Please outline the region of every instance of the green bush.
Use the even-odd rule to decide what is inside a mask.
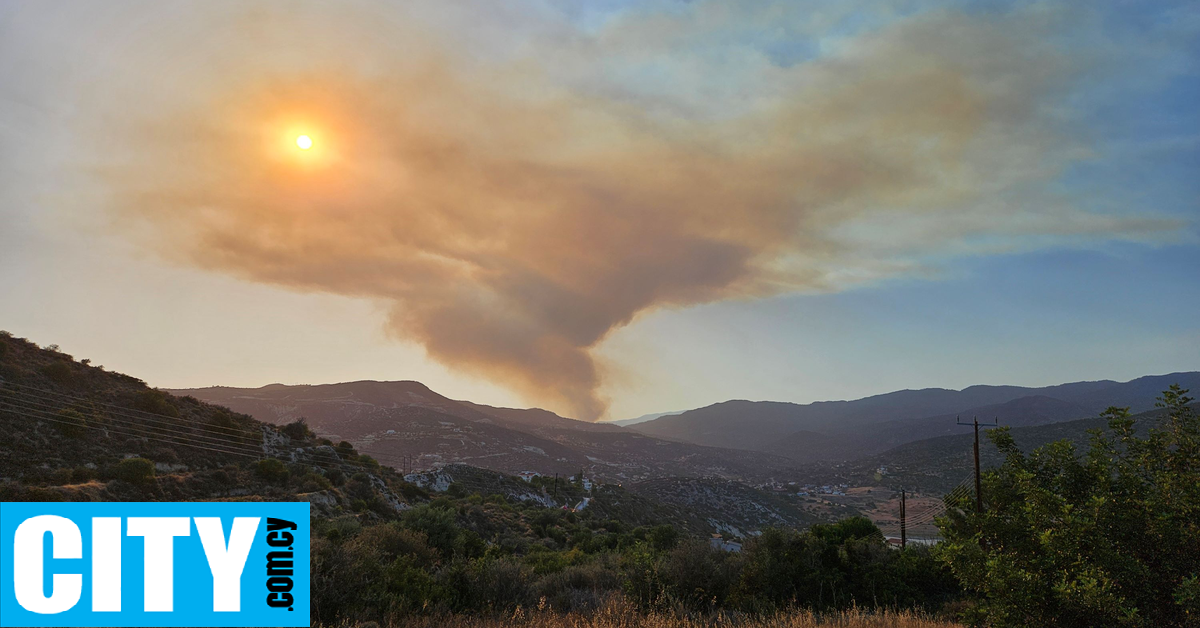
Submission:
[[[704,539],[690,539],[674,548],[661,562],[659,571],[666,593],[673,599],[694,610],[711,610],[723,606],[739,582],[742,557],[738,554],[715,549]]]
[[[321,491],[330,489],[333,484],[327,478],[320,474],[315,472],[309,472],[302,476],[298,481],[297,490],[302,493],[308,493]]]
[[[56,361],[41,368],[40,372],[49,379],[54,382],[63,385],[71,384],[74,378],[74,374],[69,364],[63,361]]]
[[[1108,419],[1108,430],[1094,430],[1089,449],[1082,457],[1068,440],[1046,445],[1025,456],[1004,427],[987,433],[1006,458],[1005,464],[982,477],[986,511],[977,514],[968,499],[957,501],[942,526],[945,541],[937,550],[966,588],[980,597],[976,620],[992,626],[1195,626],[1198,589],[1195,578],[1200,569],[1200,451],[1200,421],[1185,390],[1173,385],[1159,400],[1165,416],[1141,438],[1127,409],[1110,408],[1102,415]]]
[[[647,534],[647,539],[651,545],[651,547],[657,551],[667,551],[673,549],[679,542],[679,533],[677,529],[669,525],[659,525],[651,529]]]
[[[207,431],[214,436],[223,439],[233,439],[240,440],[244,439],[242,428],[230,412],[220,409],[209,419]]]
[[[532,588],[532,597],[546,600],[547,605],[552,609],[565,612],[593,610],[599,606],[607,593],[620,590],[621,584],[620,574],[614,569],[598,561],[584,565],[575,565],[541,577],[534,582]]]
[[[133,407],[142,411],[154,414],[164,415],[170,417],[179,417],[178,409],[171,403],[168,395],[160,391],[150,389],[139,392],[134,398]]]
[[[71,476],[71,482],[77,484],[88,482],[96,478],[96,474],[94,470],[84,466],[79,466],[72,469]]]
[[[337,486],[339,487],[344,485],[347,479],[345,473],[339,469],[335,468],[325,470],[325,477],[331,482],[333,486]]]
[[[289,476],[289,470],[286,464],[280,460],[275,458],[265,458],[254,463],[254,472],[260,478],[268,482],[276,484],[282,484],[286,482]]]
[[[112,476],[116,479],[137,485],[145,485],[153,483],[155,478],[155,467],[153,462],[144,458],[136,457],[123,460],[114,465]]]
[[[304,441],[313,438],[314,435],[307,425],[306,419],[300,418],[295,421],[287,424],[280,428],[280,432],[294,441]]]
[[[84,436],[87,432],[88,422],[85,416],[75,409],[68,408],[60,411],[55,415],[53,424],[56,429],[65,436],[76,438]]]

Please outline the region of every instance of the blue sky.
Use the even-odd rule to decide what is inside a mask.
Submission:
[[[505,3],[112,3],[57,10],[37,2],[6,3],[0,12],[0,327],[169,387],[415,378],[450,396],[504,405],[543,405],[572,416],[619,418],[740,398],[805,401],[856,397],[906,387],[961,387],[978,383],[1038,385],[1200,369],[1200,36],[1200,10],[1192,3],[741,2],[734,0],[581,3],[548,0]],[[314,135],[315,148],[301,155],[289,142],[299,131]]]

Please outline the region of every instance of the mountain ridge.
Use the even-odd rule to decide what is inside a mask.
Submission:
[[[959,390],[940,388],[908,389],[847,401],[828,401],[798,404],[788,402],[731,400],[634,425],[628,428],[656,437],[704,445],[720,444],[727,447],[787,455],[801,462],[847,460],[885,450],[893,446],[947,433],[954,417],[960,415],[1024,421],[1033,416],[1034,425],[1094,416],[1109,405],[1128,406],[1136,413],[1151,408],[1158,393],[1172,383],[1200,389],[1200,372],[1187,371],[1160,375],[1147,375],[1123,382],[1111,380],[1078,381],[1042,387],[975,385]]]

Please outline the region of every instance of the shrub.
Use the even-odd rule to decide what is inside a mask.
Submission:
[[[208,423],[208,427],[207,431],[216,436],[222,438],[226,438],[243,439],[242,428],[230,412],[221,409],[212,416]]]
[[[270,483],[281,484],[286,482],[289,476],[289,471],[287,465],[280,460],[275,458],[266,458],[256,462],[254,465],[255,474],[262,479]]]
[[[419,531],[403,528],[397,521],[365,528],[346,545],[350,551],[376,556],[387,563],[399,557],[409,557],[417,566],[428,567],[433,565],[438,557],[436,552],[429,546],[426,535]]]
[[[1194,625],[1197,588],[1194,578],[1200,568],[1200,461],[1200,421],[1185,390],[1173,385],[1158,401],[1166,416],[1142,438],[1127,409],[1109,408],[1102,416],[1108,419],[1108,430],[1094,430],[1088,453],[1080,457],[1068,440],[1045,445],[1027,456],[1020,451],[1006,428],[990,430],[987,435],[1006,457],[1004,465],[983,475],[986,510],[978,514],[967,499],[955,503],[942,527],[946,541],[937,549],[966,587],[980,595],[979,619],[993,626],[1177,626]]]
[[[428,499],[429,493],[415,484],[407,482],[399,482],[399,491],[404,498],[409,501],[414,501],[418,499]]]
[[[71,470],[71,481],[76,484],[88,482],[96,477],[96,474],[94,470],[83,466],[78,466]]]
[[[679,540],[679,532],[673,526],[667,525],[661,525],[653,528],[647,533],[647,539],[656,551],[666,551],[674,548],[677,544]]]
[[[585,611],[595,609],[609,592],[620,590],[621,582],[619,574],[614,570],[600,564],[594,564],[571,566],[557,572],[545,575],[534,582],[532,589],[533,597],[545,600],[552,609],[562,611]]]
[[[136,485],[145,485],[153,483],[155,476],[155,467],[153,462],[144,458],[137,457],[122,460],[113,466],[112,477]]]
[[[724,604],[739,580],[741,566],[740,555],[715,549],[708,542],[698,539],[691,539],[672,550],[662,562],[659,572],[666,590],[671,597],[693,610],[709,610]]]
[[[315,436],[306,424],[306,419],[300,418],[295,421],[287,424],[280,428],[280,432],[294,441],[305,441]]]
[[[57,430],[65,436],[76,438],[81,437],[87,433],[88,423],[86,417],[81,413],[71,408],[67,408],[58,412],[55,416],[53,425]]]
[[[50,380],[61,385],[65,385],[70,384],[73,380],[73,371],[67,363],[62,361],[56,361],[41,368],[40,372]]]
[[[423,505],[412,509],[405,513],[403,520],[406,527],[424,533],[428,541],[429,546],[439,551],[444,558],[449,558],[453,555],[458,543],[461,530],[455,523],[455,515],[453,511]]]
[[[133,403],[133,407],[142,411],[154,414],[164,415],[170,417],[178,417],[179,413],[177,409],[169,400],[168,395],[156,390],[145,390],[138,393],[135,397]]]
[[[302,493],[308,493],[321,491],[330,489],[333,485],[327,478],[320,474],[315,472],[308,472],[299,479],[297,490]]]
[[[72,473],[71,468],[57,468],[49,475],[49,483],[56,485],[65,485],[71,483]]]
[[[344,485],[347,479],[345,473],[339,469],[335,468],[325,470],[325,477],[335,486],[339,487]]]

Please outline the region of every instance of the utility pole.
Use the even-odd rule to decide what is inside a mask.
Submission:
[[[902,550],[906,547],[906,493],[903,488],[901,492],[900,511],[900,523],[901,545]]]
[[[558,473],[555,473],[554,479],[553,496],[556,501],[557,499]]]
[[[956,417],[957,425],[974,426],[974,476],[976,507],[977,513],[983,513],[983,504],[981,490],[980,465],[979,442],[979,430],[980,424],[977,416],[973,418],[973,423],[965,423]],[[998,427],[998,419],[990,424],[982,424],[986,427]]]

